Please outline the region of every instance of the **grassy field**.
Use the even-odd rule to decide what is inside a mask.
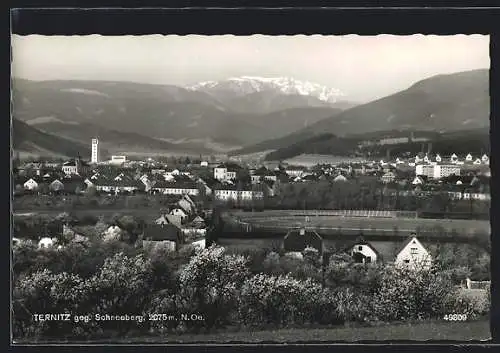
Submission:
[[[400,341],[458,341],[462,342],[473,341],[487,341],[491,338],[489,323],[486,319],[482,321],[460,322],[428,322],[412,324],[395,324],[372,327],[351,328],[347,327],[323,328],[298,328],[258,331],[247,331],[204,334],[191,334],[179,335],[169,334],[164,336],[132,337],[122,338],[118,340],[107,340],[91,341],[93,343],[176,343],[291,343],[310,342],[314,343],[353,342]]]
[[[242,222],[264,227],[286,228],[297,227],[305,225],[312,228],[321,229],[342,229],[342,231],[354,230],[358,231],[359,229],[393,232],[396,225],[399,232],[414,232],[417,228],[426,229],[432,229],[438,227],[442,227],[444,231],[451,232],[455,230],[460,234],[467,235],[472,235],[476,233],[490,234],[490,224],[488,221],[474,220],[464,220],[409,218],[384,218],[328,216],[309,216],[307,222],[305,216],[297,214],[297,211],[266,211],[262,212],[233,212],[232,214]]]

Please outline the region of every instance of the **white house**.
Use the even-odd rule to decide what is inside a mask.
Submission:
[[[57,242],[57,239],[55,238],[54,238],[45,237],[41,238],[38,244],[38,247],[41,249],[45,249],[53,247]]]
[[[285,172],[286,174],[292,177],[300,177],[303,175],[304,171],[304,169],[303,168],[295,167],[290,167],[285,170]]]
[[[489,158],[485,153],[481,158],[482,162],[485,164],[489,164]]]
[[[453,163],[459,162],[458,161],[458,156],[454,153],[453,153],[450,158],[450,162]]]
[[[110,159],[109,163],[117,165],[120,165],[126,163],[127,159],[126,160],[126,156],[120,155],[115,155],[111,156],[111,161]]]
[[[227,167],[223,165],[220,165],[214,168],[214,178],[221,181],[226,179],[227,169]]]
[[[187,215],[183,209],[179,207],[175,207],[177,208],[173,208],[170,212],[170,214],[176,216],[180,216],[182,221],[184,221],[187,217]]]
[[[468,153],[465,159],[467,162],[471,162],[473,160],[473,156],[469,153],[469,155]]]
[[[424,246],[420,242],[415,236],[405,241],[401,249],[397,254],[395,260],[395,264],[399,266],[403,266],[407,267],[411,269],[428,269],[432,264],[432,258],[430,254]]]
[[[260,199],[264,197],[263,191],[259,190],[253,190],[249,189],[243,190],[238,190],[234,187],[230,186],[222,186],[215,190],[214,195],[216,200],[225,200],[223,201],[232,200],[245,200]]]
[[[431,162],[430,161],[430,160],[427,154],[426,154],[424,158],[424,162],[427,163]]]
[[[341,174],[340,174],[334,178],[333,181],[336,182],[346,182],[347,180],[347,178]]]
[[[180,228],[182,223],[182,219],[180,215],[164,214],[155,220],[155,224],[162,225],[168,224],[172,224]]]
[[[55,191],[59,191],[64,190],[64,185],[60,180],[56,179],[49,185],[50,190]]]
[[[358,262],[367,263],[373,262],[377,262],[378,258],[378,254],[376,250],[372,246],[365,242],[360,242],[351,247],[349,252],[352,257]]]
[[[430,178],[438,179],[452,175],[460,175],[460,167],[456,165],[450,164],[437,164],[433,165],[429,164],[420,164],[415,167],[415,175],[421,175],[426,176]]]
[[[443,160],[442,159],[440,155],[438,153],[435,158],[435,161],[439,163]]]
[[[208,162],[206,161],[201,161],[200,166],[203,167],[208,167]]]
[[[415,185],[419,185],[423,184],[423,182],[422,178],[421,178],[418,176],[417,176],[413,179],[412,184]]]
[[[482,162],[480,158],[477,158],[473,163],[474,165],[478,165],[482,164]]]
[[[386,173],[381,177],[382,182],[387,183],[389,183],[395,180],[396,176],[393,171],[390,171]]]
[[[24,188],[28,190],[36,190],[38,187],[38,183],[32,178],[30,178],[23,184]]]

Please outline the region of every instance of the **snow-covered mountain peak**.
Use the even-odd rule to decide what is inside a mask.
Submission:
[[[252,76],[242,76],[240,77],[234,77],[220,81],[210,81],[202,82],[186,88],[193,90],[199,90],[211,93],[224,91],[239,96],[269,90],[274,90],[287,95],[295,95],[312,96],[320,100],[331,103],[335,103],[341,98],[345,97],[345,94],[338,89],[327,87],[319,84],[306,81],[302,81],[289,77],[276,77],[272,78]]]

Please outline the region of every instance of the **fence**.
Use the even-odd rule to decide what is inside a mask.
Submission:
[[[362,217],[385,218],[417,218],[417,212],[407,211],[401,211],[379,210],[312,210],[308,211],[306,210],[304,211],[296,211],[296,216],[307,216],[311,217],[316,216],[330,216],[353,217]]]

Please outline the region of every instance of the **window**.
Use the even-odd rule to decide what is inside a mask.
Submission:
[[[410,250],[411,255],[415,255],[418,254],[418,248],[414,247],[413,246]]]
[[[371,257],[369,256],[367,256],[365,260],[366,263],[371,263]]]
[[[362,246],[358,246],[358,251],[362,251],[363,249],[363,247]]]
[[[409,259],[406,259],[402,261],[405,263],[409,263],[410,262]]]

